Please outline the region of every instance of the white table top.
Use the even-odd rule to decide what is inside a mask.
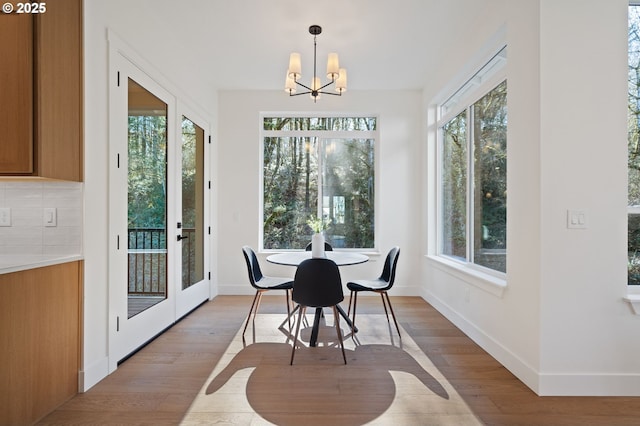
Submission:
[[[297,251],[293,252],[287,252],[270,255],[266,259],[268,262],[276,264],[293,266],[297,266],[303,261],[311,258],[312,252],[310,251]],[[340,266],[352,265],[367,262],[369,258],[363,254],[354,252],[332,251],[326,251],[326,257],[330,259]]]

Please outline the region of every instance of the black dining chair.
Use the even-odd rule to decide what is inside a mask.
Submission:
[[[352,281],[347,283],[347,287],[350,291],[350,298],[349,302],[348,315],[350,315],[353,304],[352,324],[355,330],[355,323],[357,299],[358,293],[364,291],[375,292],[381,295],[383,306],[389,323],[389,317],[387,307],[388,306],[394,321],[399,336],[401,337],[400,330],[387,292],[393,287],[395,279],[397,262],[400,254],[400,248],[397,245],[388,252],[381,275],[375,279],[361,279]]]
[[[337,265],[332,260],[323,258],[311,258],[300,263],[296,271],[292,294],[292,300],[298,304],[299,310],[290,363],[293,364],[301,323],[307,307],[319,309],[332,306],[336,331],[342,352],[344,363],[347,363],[339,320],[339,314],[336,307],[344,298],[340,273]]]
[[[286,299],[287,311],[287,316],[290,322],[291,313],[290,304],[290,291],[293,287],[293,282],[292,278],[267,276],[263,275],[256,255],[253,249],[248,246],[243,246],[242,249],[246,262],[248,272],[249,280],[252,286],[256,291],[247,319],[242,335],[244,337],[248,324],[251,319],[252,311],[254,323],[263,293],[272,290],[284,290]],[[289,327],[291,330],[291,324],[289,321]]]
[[[325,241],[324,246],[324,250],[327,251],[333,251],[333,248],[331,244]],[[312,249],[312,244],[311,242],[305,247],[305,251],[311,251]]]

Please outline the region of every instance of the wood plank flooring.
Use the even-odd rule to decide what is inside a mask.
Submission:
[[[199,308],[122,364],[116,371],[85,393],[79,394],[40,421],[40,425],[163,425],[196,424],[192,421],[185,422],[191,407],[201,390],[209,385],[211,375],[241,327],[249,309],[252,296],[220,296]],[[438,380],[462,399],[473,417],[468,424],[505,425],[640,425],[640,398],[622,397],[538,397],[509,372],[422,299],[415,297],[391,297],[392,302],[401,326],[438,371]],[[366,424],[393,424],[399,426],[408,424],[439,425],[463,424],[440,412],[417,417],[410,416],[412,408],[407,405],[407,411],[390,417],[385,416]],[[322,423],[316,423],[302,412],[294,424],[355,424],[349,413],[349,399],[341,407],[331,407],[336,416],[323,417]],[[223,418],[200,418],[200,424],[271,424],[239,409],[236,415]],[[383,314],[380,297],[359,297],[358,314]],[[285,313],[284,295],[263,297],[260,313]],[[332,378],[318,374],[314,386],[332,389]],[[382,387],[383,383],[371,383],[372,389]],[[228,405],[238,404],[231,396]],[[301,354],[299,359],[303,365],[305,357]],[[371,403],[372,410],[376,410],[376,403]],[[334,361],[322,359],[322,364]]]

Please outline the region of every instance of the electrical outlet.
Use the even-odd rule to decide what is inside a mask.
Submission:
[[[8,227],[11,226],[11,209],[7,207],[2,207],[4,208],[0,208],[0,226],[4,227]]]

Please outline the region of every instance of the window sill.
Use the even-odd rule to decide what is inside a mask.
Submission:
[[[640,294],[636,293],[628,293],[627,296],[623,297],[623,301],[624,300],[629,303],[635,315],[640,315]]]
[[[506,280],[469,267],[458,262],[439,256],[427,255],[427,259],[434,267],[482,290],[487,292],[497,297],[502,298],[504,292],[507,286]]]

